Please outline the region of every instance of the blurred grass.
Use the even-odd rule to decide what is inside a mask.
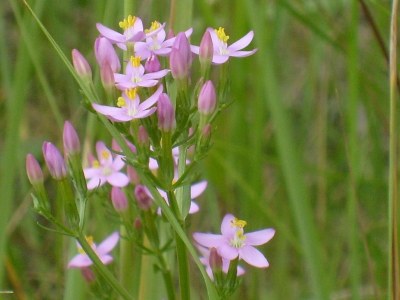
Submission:
[[[255,29],[255,39],[251,46],[260,48],[256,55],[245,59],[232,59],[230,64],[231,84],[230,94],[236,101],[223,115],[217,124],[214,149],[206,160],[204,173],[210,182],[210,189],[200,201],[202,212],[192,218],[191,230],[216,231],[222,215],[229,211],[248,221],[249,231],[268,226],[277,229],[276,237],[262,249],[272,265],[266,270],[256,270],[248,267],[242,286],[233,299],[380,299],[386,296],[387,246],[387,217],[388,93],[387,62],[357,1],[223,1],[193,0],[193,43],[199,43],[204,28],[223,26],[233,42],[250,30]],[[63,284],[67,282],[66,299],[79,299],[72,292],[81,276],[78,272],[55,276],[52,255],[45,255],[55,237],[33,225],[37,217],[28,210],[17,209],[30,192],[24,174],[24,158],[28,151],[40,157],[40,144],[45,139],[60,143],[60,125],[64,119],[71,119],[82,134],[87,124],[86,112],[80,106],[81,94],[65,68],[20,2],[11,0],[0,2],[0,33],[5,42],[0,43],[1,88],[0,93],[0,184],[1,192],[0,229],[0,253],[11,265],[5,270],[4,260],[0,260],[0,274],[4,275],[0,289],[20,290],[19,299],[59,299],[64,295]],[[97,32],[94,24],[99,21],[113,27],[122,17],[123,7],[110,0],[88,1],[78,0],[64,1],[30,0],[42,14],[44,23],[68,56],[72,48],[77,48],[94,63],[92,48]],[[137,13],[147,24],[157,18],[167,22],[170,3],[146,0],[136,3]],[[390,1],[365,1],[388,47]],[[108,224],[87,224],[99,240],[103,238]],[[104,136],[94,120],[88,131],[92,139]],[[188,25],[184,18],[177,18],[176,28],[183,29]],[[11,217],[17,221],[6,236],[5,231]],[[104,213],[97,213],[97,220],[105,218]]]

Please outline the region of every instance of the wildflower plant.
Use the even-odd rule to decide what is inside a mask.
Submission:
[[[50,142],[43,143],[43,154],[50,174],[62,195],[62,210],[55,210],[44,186],[41,167],[32,155],[28,154],[26,164],[28,177],[33,186],[34,209],[51,223],[49,230],[73,237],[77,243],[76,255],[69,258],[68,268],[81,268],[85,279],[105,281],[111,288],[110,298],[119,296],[125,299],[136,299],[142,297],[134,287],[141,279],[141,274],[132,271],[143,256],[153,256],[156,268],[163,276],[166,297],[170,300],[177,298],[175,276],[179,278],[180,299],[190,299],[189,254],[198,267],[204,279],[209,299],[226,299],[236,290],[238,283],[237,277],[244,274],[244,268],[238,265],[239,259],[260,269],[270,266],[263,254],[254,247],[268,242],[275,234],[272,228],[244,234],[245,222],[227,213],[222,222],[220,235],[201,233],[187,234],[189,214],[202,213],[202,203],[207,199],[192,200],[202,196],[208,184],[201,176],[197,167],[210,150],[216,117],[232,102],[227,96],[227,74],[218,65],[227,64],[230,57],[244,57],[254,54],[257,50],[243,51],[251,42],[254,35],[252,31],[231,45],[226,44],[229,38],[223,28],[206,30],[199,46],[191,45],[189,39],[193,31],[192,27],[175,35],[165,33],[166,23],[154,21],[147,28],[139,17],[130,15],[118,23],[119,29],[111,28],[99,23],[95,24],[99,34],[94,43],[94,52],[105,91],[98,90],[92,80],[92,66],[77,49],[72,50],[72,65],[43,26],[39,23],[75,77],[84,95],[84,105],[100,122],[109,133],[109,141],[96,141],[89,149],[95,148],[86,158],[87,150],[82,151],[78,134],[70,122],[66,122],[63,135],[64,155]],[[105,200],[116,222],[110,224],[112,234],[97,246],[88,235],[87,221],[89,217],[90,201]],[[194,78],[192,69],[200,66],[200,78]],[[119,264],[119,274],[115,273],[107,264]],[[121,253],[112,252],[118,246]],[[173,266],[175,260],[170,257],[176,257],[177,268]]]

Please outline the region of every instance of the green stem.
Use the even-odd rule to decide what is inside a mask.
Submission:
[[[133,242],[131,240],[124,238],[128,235],[125,225],[121,225],[120,233],[122,237],[120,241],[120,280],[123,287],[132,295],[135,291],[135,287],[137,288],[139,286],[141,277],[140,274],[132,272],[133,268],[137,267],[137,263],[140,263],[140,257],[138,257],[136,262],[135,255],[135,251]]]
[[[399,283],[399,264],[398,249],[398,219],[397,186],[398,182],[397,173],[398,162],[397,145],[397,96],[396,91],[397,69],[397,26],[398,0],[393,0],[391,22],[390,47],[390,131],[389,154],[389,188],[388,211],[389,218],[388,229],[389,248],[388,259],[388,299],[399,299],[399,294],[400,290]]]
[[[110,285],[118,294],[122,296],[123,299],[128,300],[133,300],[133,299],[126,290],[116,279],[112,274],[105,266],[101,261],[95,252],[89,244],[84,236],[81,232],[76,238],[82,248],[89,257],[94,264],[95,268],[99,273]]]

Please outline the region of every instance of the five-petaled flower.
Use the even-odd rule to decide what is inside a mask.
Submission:
[[[98,245],[93,242],[93,238],[90,236],[86,238],[86,239],[103,264],[108,264],[113,261],[113,257],[109,254],[117,244],[119,240],[119,232],[114,232]],[[68,268],[85,268],[93,264],[92,260],[89,257],[83,250],[81,246],[78,243],[78,250],[80,253],[75,256],[70,260],[68,264]]]
[[[240,51],[249,45],[252,40],[254,36],[254,32],[252,31],[249,32],[243,37],[234,43],[228,46],[227,42],[229,38],[229,36],[225,34],[224,28],[220,27],[218,29],[214,29],[210,28],[207,29],[210,33],[213,45],[213,52],[212,63],[217,64],[222,64],[228,61],[229,57],[244,57],[249,56],[255,53],[258,49],[254,49],[249,51]],[[192,51],[197,54],[199,54],[200,50],[198,46],[191,46]]]
[[[125,92],[122,97],[118,98],[117,107],[108,106],[96,104],[92,104],[93,108],[99,113],[104,115],[112,121],[117,122],[125,122],[130,121],[134,119],[138,119],[148,117],[156,111],[157,107],[152,107],[158,100],[161,94],[163,89],[163,85],[160,85],[154,94],[146,100],[141,103],[138,95],[136,89],[130,89]]]
[[[123,187],[129,184],[129,180],[128,176],[120,171],[125,165],[121,155],[116,155],[114,159],[111,151],[107,148],[103,142],[100,141],[96,143],[96,147],[97,155],[98,159],[92,162],[92,167],[84,169],[84,174],[86,179],[88,179],[87,188],[91,190],[104,184],[107,182],[113,186],[119,187]]]
[[[269,266],[269,263],[262,253],[253,246],[261,245],[267,243],[275,234],[275,229],[265,229],[245,234],[244,233],[243,229],[246,224],[245,221],[237,219],[232,214],[226,214],[221,225],[221,231],[222,235],[203,233],[194,233],[193,236],[195,241],[201,246],[209,248],[215,247],[221,257],[229,260],[233,260],[237,258],[242,259],[251,265],[261,268],[265,268]]]

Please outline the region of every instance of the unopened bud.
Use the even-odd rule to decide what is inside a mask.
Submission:
[[[149,137],[146,128],[144,126],[140,125],[138,131],[138,141],[139,145],[146,146],[150,145],[149,144]]]
[[[198,102],[198,108],[199,112],[205,115],[209,115],[213,113],[215,109],[216,103],[216,94],[214,86],[211,80],[207,80],[203,85],[199,95]]]
[[[162,93],[159,98],[157,107],[158,123],[158,127],[161,131],[166,132],[171,132],[176,127],[175,112],[175,111],[169,98],[167,94],[163,93]]]
[[[80,143],[78,135],[75,129],[72,124],[68,121],[67,120],[64,124],[63,135],[63,140],[64,152],[67,156],[76,154],[80,152]]]
[[[142,227],[142,222],[140,218],[138,217],[134,220],[133,225],[136,230],[140,230]]]
[[[135,195],[139,208],[143,210],[148,210],[151,206],[153,201],[152,200],[147,191],[145,186],[141,185],[137,185],[135,188]]]
[[[111,197],[112,203],[116,211],[120,213],[126,211],[128,207],[128,201],[126,196],[122,189],[117,187],[113,187],[111,191]]]
[[[213,57],[213,53],[214,49],[213,50],[213,45],[210,33],[207,29],[202,38],[199,49],[199,59],[201,64],[207,64],[211,63]]]
[[[186,60],[185,62],[184,58],[178,49],[172,48],[170,55],[170,67],[171,73],[174,79],[181,80],[187,77],[188,75],[188,69],[186,65]]]
[[[28,154],[26,157],[26,170],[28,178],[31,184],[34,185],[41,183],[43,183],[43,175],[42,170],[39,164],[35,158],[32,154]]]
[[[147,73],[151,73],[155,72],[160,71],[161,67],[161,65],[156,55],[152,54],[151,55],[146,61],[145,65],[145,69]]]
[[[222,270],[222,268],[223,264],[221,256],[218,253],[216,248],[212,247],[210,250],[209,259],[209,264],[214,274],[217,272],[223,271]]]
[[[98,37],[95,42],[94,48],[95,52],[96,59],[101,69],[106,65],[108,65],[111,69],[113,73],[116,73],[120,71],[121,67],[120,61],[118,56],[111,42],[106,38],[102,37]]]
[[[51,176],[56,180],[60,180],[66,177],[67,175],[66,167],[65,162],[60,152],[59,151],[52,143],[48,142],[44,142],[42,148],[44,158],[49,171]]]
[[[212,129],[211,124],[206,124],[203,128],[201,134],[202,140],[207,141],[211,138],[211,131]]]
[[[89,64],[82,54],[76,49],[72,49],[72,58],[74,67],[78,75],[83,78],[87,79],[91,79],[92,75],[92,72]]]
[[[113,88],[115,84],[114,73],[112,69],[108,63],[106,63],[100,68],[100,72],[101,80],[102,84],[105,90],[109,91]]]
[[[84,267],[80,269],[82,270],[81,271],[82,275],[84,278],[86,282],[90,283],[94,282],[95,278],[95,275],[93,271],[88,267]]]
[[[127,175],[130,181],[133,185],[138,185],[140,183],[140,179],[138,174],[137,172],[132,166],[128,165],[127,168]]]

